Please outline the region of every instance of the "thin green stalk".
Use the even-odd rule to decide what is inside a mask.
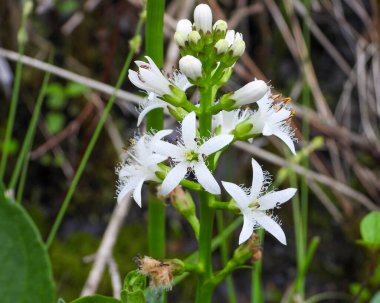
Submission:
[[[19,59],[17,62],[16,67],[15,78],[12,93],[12,95],[9,112],[6,128],[4,142],[3,140],[2,155],[0,165],[0,181],[3,182],[6,169],[6,166],[9,153],[9,147],[12,136],[18,101],[21,81],[22,69],[23,65],[20,59],[23,54],[24,54],[26,38],[26,25],[27,19],[31,9],[26,8],[32,4],[28,1],[24,4],[21,23],[20,29],[18,34],[19,40],[18,38],[19,45],[18,49]]]
[[[164,0],[147,0],[147,7],[146,34],[145,40],[146,46],[146,54],[154,60],[158,67],[162,67],[163,63],[163,21],[165,2]],[[166,234],[165,225],[165,207],[164,202],[156,198],[155,188],[151,187],[148,202],[148,238],[149,254],[155,258],[165,258],[165,253]],[[147,119],[147,131],[157,131],[163,129],[163,109],[155,109],[148,114]]]
[[[29,153],[28,153],[24,160],[24,161],[21,174],[19,185],[18,184],[16,199],[19,204],[21,204],[26,180],[27,173],[29,161]]]
[[[131,47],[129,51],[122,70],[120,74],[116,84],[115,89],[112,95],[109,99],[103,113],[102,114],[95,130],[85,151],[78,168],[71,183],[62,205],[48,237],[46,244],[47,249],[50,247],[56,235],[58,229],[70,203],[73,195],[76,189],[83,172],[87,164],[89,158],[94,148],[97,141],[116,98],[116,95],[121,86],[123,82],[133,57],[133,56],[137,49],[136,47]],[[137,27],[135,36],[138,36],[141,30],[142,25],[144,21],[144,19],[141,15]]]
[[[304,235],[302,217],[300,206],[300,202],[299,195],[296,193],[292,201],[292,208],[294,221],[295,231],[296,250],[297,258],[297,276],[295,284],[295,292],[303,298],[304,296],[304,290],[305,284],[303,270],[302,271],[305,258],[305,248],[303,236]],[[292,170],[289,175],[290,179],[290,183],[291,187],[297,188],[297,179],[295,174]]]
[[[265,301],[263,299],[261,275],[262,269],[262,259],[256,262],[255,262],[254,266],[252,270],[252,286],[251,303],[261,303]],[[264,229],[259,229],[258,232],[257,231],[260,241],[261,244],[262,242],[263,244],[265,232],[264,234]]]
[[[211,250],[212,252],[219,248],[222,243],[239,227],[240,227],[243,222],[243,217],[241,216],[237,218],[230,224],[219,234],[212,240],[211,246]],[[173,286],[177,285],[178,284],[186,278],[189,274],[190,273],[186,272],[176,277],[175,278],[173,282]],[[198,252],[195,252],[192,254],[183,261],[186,263],[195,262],[198,256]]]
[[[199,265],[203,272],[198,278],[196,302],[203,303],[211,302],[213,287],[205,287],[204,282],[212,277],[212,258],[211,245],[215,210],[208,204],[213,202],[214,196],[206,192],[200,192],[200,224],[199,247]],[[205,88],[200,90],[200,108],[199,125],[200,135],[203,139],[209,137],[212,125],[212,116],[208,111],[212,104],[214,97],[213,88]],[[208,167],[212,172],[213,168],[213,157],[209,157],[208,162]]]
[[[228,276],[226,279],[226,283],[227,289],[228,299],[230,303],[237,303],[237,298],[233,282],[232,276]],[[222,259],[222,265],[224,266],[227,264],[228,260],[228,245],[227,241],[223,241],[221,244],[220,250]],[[224,229],[223,214],[223,212],[222,211],[218,211],[216,215],[218,230],[220,234]]]
[[[307,245],[308,227],[307,229],[308,221],[308,208],[309,192],[309,188],[307,182],[307,180],[304,176],[301,180],[301,196],[302,214],[302,218],[304,230],[303,238],[305,247]],[[306,58],[303,58],[304,62],[310,60],[309,54],[310,48],[310,31],[308,21],[310,17],[308,12],[307,16],[303,20],[303,34],[305,42],[305,45],[307,49],[306,54]],[[310,88],[305,75],[302,94],[302,102],[305,108],[310,107],[311,99]],[[309,142],[310,136],[310,127],[306,115],[302,121],[302,131],[304,142]],[[301,164],[305,169],[309,169],[310,164],[309,161],[309,157],[303,157]],[[304,0],[305,9],[309,12],[310,10],[311,0]]]
[[[31,120],[29,124],[27,132],[20,152],[9,184],[9,189],[14,189],[16,185],[18,179],[24,162],[27,161],[26,157],[29,151],[35,136],[35,132],[40,114],[42,105],[46,92],[50,77],[50,73],[46,73],[38,96],[36,104],[35,104]]]

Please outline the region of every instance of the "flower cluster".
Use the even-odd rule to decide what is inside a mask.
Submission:
[[[178,139],[166,141],[163,138],[172,134],[173,130],[164,130],[135,137],[126,153],[127,157],[117,170],[119,176],[118,193],[118,203],[131,194],[136,202],[141,207],[141,195],[142,187],[145,182],[153,182],[159,185],[160,193],[164,196],[168,195],[179,185],[198,184],[199,190],[215,195],[221,195],[221,186],[213,174],[220,155],[232,143],[239,140],[251,142],[260,135],[279,137],[295,154],[294,135],[290,122],[293,113],[288,104],[289,100],[278,95],[273,95],[271,87],[264,81],[255,79],[238,90],[217,96],[220,87],[229,80],[235,63],[245,50],[245,44],[242,34],[228,29],[225,21],[221,20],[212,23],[212,13],[210,7],[205,4],[200,4],[194,10],[194,22],[184,19],[178,22],[174,36],[182,57],[179,61],[179,69],[170,77],[165,76],[150,57],[146,57],[148,62],[136,61],[138,71],[129,70],[129,79],[137,87],[146,93],[146,98],[140,106],[139,126],[148,112],[157,108],[165,108],[181,123]],[[297,189],[291,188],[279,191],[268,190],[268,176],[256,161],[252,158],[252,186],[248,189],[226,181],[220,182],[228,194],[232,197],[235,208],[239,209],[244,218],[244,223],[239,240],[239,244],[247,241],[255,228],[262,227],[284,244],[286,239],[278,221],[272,216],[272,210],[293,197]],[[189,101],[186,90],[193,85],[202,93],[199,104]],[[208,132],[201,131],[200,123],[209,123]],[[207,103],[201,99],[206,95],[212,99]]]

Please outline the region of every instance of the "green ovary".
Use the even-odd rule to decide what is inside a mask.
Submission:
[[[186,152],[186,160],[189,161],[197,161],[199,160],[199,156],[198,153],[197,153],[193,151],[190,151]]]

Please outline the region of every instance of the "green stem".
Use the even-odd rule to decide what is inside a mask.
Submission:
[[[301,178],[301,194],[302,218],[304,230],[303,238],[305,242],[304,243],[306,250],[307,240],[307,234],[308,212],[309,189],[306,177]],[[308,22],[310,18],[309,14],[310,10],[311,2],[310,0],[304,0],[305,8],[308,13],[307,17],[303,19],[303,33],[306,49],[307,47],[306,55],[303,59],[306,64],[310,59],[309,53],[310,49],[310,31]],[[310,96],[310,88],[307,80],[304,74],[304,81],[302,95],[302,100],[304,107],[309,108],[311,103]],[[304,142],[309,142],[310,136],[310,127],[306,115],[302,121],[302,133]],[[303,157],[301,161],[302,166],[306,169],[309,169],[310,164],[309,161],[309,157]]]
[[[146,36],[145,38],[146,50],[146,54],[154,60],[158,67],[162,67],[163,61],[163,21],[165,2],[164,0],[147,0],[147,7]],[[150,192],[148,202],[148,238],[149,254],[155,258],[165,258],[165,244],[166,240],[165,229],[165,207],[164,203],[155,197],[156,195],[154,187],[150,187]],[[155,109],[148,114],[147,119],[147,131],[157,131],[163,129],[163,109]]]
[[[102,114],[95,130],[85,151],[78,168],[71,183],[62,205],[48,237],[46,244],[47,249],[50,247],[56,235],[58,229],[61,223],[69,205],[71,201],[73,195],[88,161],[97,141],[105,123],[109,113],[116,99],[116,95],[121,86],[123,82],[133,57],[134,53],[136,52],[136,48],[131,48],[129,51],[122,70],[120,74],[116,84],[115,89],[112,95],[109,99],[105,108]],[[144,21],[143,16],[140,16],[139,22],[136,29],[136,36],[138,36],[141,30],[142,25]]]
[[[50,74],[46,72],[43,82],[37,101],[34,108],[31,120],[28,127],[27,133],[23,142],[23,144],[17,160],[15,168],[14,168],[10,183],[9,184],[9,188],[13,189],[16,185],[18,179],[24,162],[27,161],[26,157],[31,146],[33,141],[38,120],[40,115],[41,109],[42,104],[46,93],[46,89],[50,78]]]
[[[212,240],[211,246],[211,250],[212,252],[216,250],[238,227],[240,227],[243,221],[243,217],[241,216],[237,218],[230,224],[217,236]],[[177,285],[179,283],[183,280],[188,276],[188,273],[182,273],[184,274],[178,276],[174,279],[173,286]],[[194,252],[194,253],[185,259],[184,262],[195,262],[198,256],[198,252]]]
[[[24,54],[26,37],[26,25],[28,14],[23,11],[22,16],[21,24],[19,32],[19,46],[18,50],[19,58],[17,62],[16,67],[15,77],[10,106],[8,118],[6,128],[4,142],[3,140],[2,155],[0,165],[0,181],[3,182],[6,169],[6,166],[9,153],[9,147],[12,136],[17,107],[20,88],[22,71],[23,66],[21,60],[22,55]]]
[[[198,278],[197,295],[196,303],[204,303],[211,302],[213,287],[205,287],[204,282],[212,277],[212,256],[211,247],[214,218],[214,209],[209,206],[214,200],[214,196],[206,192],[202,192],[200,195],[200,224],[199,247],[199,265],[203,272]],[[212,125],[212,116],[209,112],[209,108],[211,107],[214,96],[214,89],[207,87],[200,90],[200,104],[199,125],[200,135],[203,139],[209,137]],[[213,158],[209,156],[208,163],[208,167],[212,172],[213,168]]]
[[[230,303],[237,303],[237,299],[235,290],[232,277],[227,275],[226,280],[227,292],[229,300]],[[222,265],[225,267],[228,261],[228,245],[227,241],[223,241],[220,248],[220,251],[222,259]],[[220,233],[223,231],[224,227],[223,217],[223,213],[222,211],[218,211],[216,216],[217,220],[218,232]]]
[[[263,301],[262,284],[261,278],[262,266],[262,259],[256,262],[255,262],[254,266],[252,270],[252,286],[251,303],[261,303],[265,301]],[[259,229],[257,233],[258,233],[260,241],[260,243],[263,243],[265,234],[263,228]]]
[[[297,276],[294,291],[302,297],[303,299],[304,295],[304,291],[305,283],[304,279],[303,266],[305,258],[305,248],[303,236],[304,234],[304,229],[302,220],[302,216],[300,206],[300,200],[298,194],[296,193],[292,201],[292,208],[294,221],[295,231],[296,250],[297,262]],[[297,179],[294,171],[291,171],[289,176],[290,178],[290,185],[295,188],[297,188]]]

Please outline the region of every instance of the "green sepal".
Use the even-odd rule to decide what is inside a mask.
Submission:
[[[231,97],[233,93],[227,93],[220,98],[219,102],[219,106],[224,110],[231,110],[235,104],[236,102],[235,100],[231,99]]]
[[[172,93],[170,95],[168,94],[163,95],[161,98],[163,100],[176,107],[177,107],[184,103],[188,101],[186,96],[185,92],[181,90],[181,89],[174,85],[170,85],[169,87]]]
[[[188,114],[188,111],[187,111],[180,107],[172,108],[174,107],[168,107],[168,109],[171,115],[178,121],[182,121],[184,117]]]
[[[238,124],[233,132],[233,134],[237,137],[244,137],[249,134],[249,132],[253,127],[252,123],[248,123],[247,119]]]

